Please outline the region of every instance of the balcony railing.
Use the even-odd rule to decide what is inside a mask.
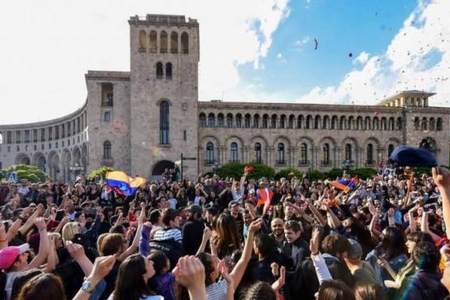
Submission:
[[[276,162],[276,165],[286,165],[286,161],[284,160],[276,160],[275,164]]]
[[[205,159],[204,164],[207,165],[214,165],[215,161],[216,160]]]

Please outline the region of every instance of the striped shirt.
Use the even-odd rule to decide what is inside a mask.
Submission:
[[[227,292],[228,286],[227,282],[225,280],[221,280],[216,283],[214,283],[206,287],[207,297],[208,300],[226,300],[227,296]]]
[[[181,242],[182,240],[182,236],[181,231],[177,228],[173,228],[169,229],[166,229],[158,230],[154,233],[153,240],[159,241],[173,239],[178,242],[178,241]]]

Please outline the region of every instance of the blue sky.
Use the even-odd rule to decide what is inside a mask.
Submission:
[[[289,17],[284,20],[273,35],[273,43],[266,57],[259,62],[264,65],[264,69],[255,69],[251,63],[239,67],[243,86],[255,79],[261,83],[271,92],[285,91],[295,95],[306,93],[317,85],[333,85],[340,81],[342,77],[354,67],[352,61],[360,52],[379,53],[385,52],[387,46],[401,26],[403,22],[416,6],[417,2],[409,0],[391,1],[388,6],[386,1],[373,1],[350,0],[346,1],[312,1],[307,5],[302,1],[291,1]],[[316,51],[314,38],[318,41],[318,46]]]
[[[68,3],[57,0],[36,1],[25,0],[8,4],[8,10],[0,10],[0,103],[4,109],[0,109],[0,124],[24,123],[47,120],[69,114],[81,106],[86,99],[85,73],[89,70],[129,71],[129,29],[127,21],[131,15],[160,14],[179,14],[198,19],[200,24],[201,56],[199,67],[199,98],[203,101],[222,98],[226,101],[374,104],[388,96],[405,89],[413,89],[437,92],[429,104],[450,107],[450,19],[446,14],[450,7],[447,0],[247,0],[210,1],[194,0],[100,0],[94,1],[84,0]],[[318,41],[317,51],[314,40]]]

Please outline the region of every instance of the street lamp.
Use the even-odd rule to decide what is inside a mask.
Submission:
[[[75,179],[78,173],[84,170],[84,167],[80,165],[78,164],[80,163],[75,163],[75,164],[69,167],[69,169],[72,173],[73,175],[74,173],[74,179]]]
[[[216,161],[214,162],[213,171],[213,175],[216,175],[222,166]]]
[[[347,159],[345,160],[344,160],[342,164],[342,168],[347,171],[348,171],[354,167],[354,162],[351,160]]]

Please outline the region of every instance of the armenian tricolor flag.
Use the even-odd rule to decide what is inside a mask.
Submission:
[[[354,189],[355,189],[359,181],[359,178],[356,176],[350,179],[345,179],[337,181],[332,181],[330,184],[338,189],[343,190],[346,194]]]
[[[106,184],[111,187],[117,192],[125,196],[129,196],[134,194],[139,187],[143,187],[146,183],[146,179],[141,177],[137,177],[133,178],[129,176],[125,173],[121,171],[113,171],[106,173],[105,180],[106,178]]]

